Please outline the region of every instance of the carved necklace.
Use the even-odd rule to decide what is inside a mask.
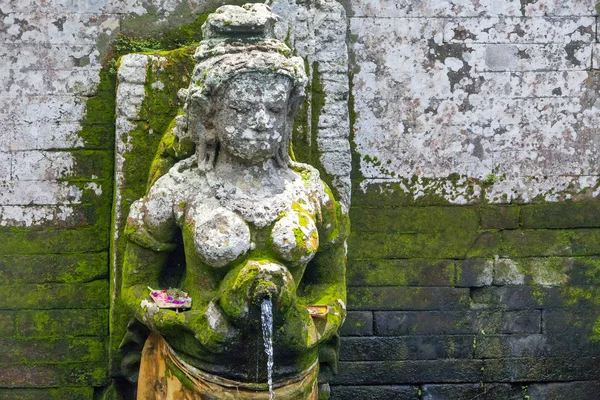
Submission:
[[[235,187],[227,189],[223,181],[217,178],[213,171],[206,172],[206,179],[220,205],[241,215],[244,220],[253,224],[259,228],[265,227],[275,221],[280,215],[284,211],[290,210],[293,202],[306,198],[305,188],[301,179],[297,178],[285,181],[283,190],[277,193],[268,193],[268,195],[258,196],[253,196]]]

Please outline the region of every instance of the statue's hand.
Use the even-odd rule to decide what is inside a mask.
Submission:
[[[282,265],[266,261],[249,260],[247,263],[229,272],[221,283],[219,302],[227,316],[236,324],[254,323],[260,316],[260,305],[265,298],[272,298],[275,316],[285,314],[295,301],[296,294],[295,283],[291,273]]]
[[[233,326],[228,320],[222,309],[212,300],[203,311],[190,311],[185,312],[186,329],[190,330],[198,341],[210,351],[214,353],[220,353],[226,351],[231,344],[238,342],[240,334],[239,330]]]
[[[175,337],[191,333],[205,347],[210,351],[216,353],[220,353],[226,350],[228,345],[236,341],[239,336],[239,330],[232,326],[228,320],[220,307],[212,301],[209,304],[197,310],[191,310],[180,312],[170,309],[160,309],[155,304],[144,309],[143,319],[146,325],[152,329],[164,335]]]
[[[275,337],[275,346],[280,346],[287,349],[294,349],[298,351],[303,351],[314,347],[319,341],[321,336],[310,314],[306,308],[296,303],[293,307],[291,307],[280,322],[280,327],[276,330],[280,333]]]

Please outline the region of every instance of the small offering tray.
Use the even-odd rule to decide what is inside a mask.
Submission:
[[[150,291],[150,296],[155,303],[161,308],[176,309],[191,309],[192,300],[187,293],[175,288],[163,289],[156,290],[149,287],[148,288]]]

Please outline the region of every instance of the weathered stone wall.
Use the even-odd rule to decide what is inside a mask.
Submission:
[[[593,1],[353,1],[348,4],[352,88],[354,161],[348,275],[350,313],[343,337],[341,372],[333,389],[334,398],[453,399],[541,399],[594,398],[598,396],[600,351],[598,339],[600,248],[600,205],[598,201],[598,125],[597,17]]]
[[[278,31],[306,60],[311,73],[310,99],[295,130],[297,158],[315,162],[342,198],[352,196],[352,232],[348,257],[349,315],[342,342],[340,373],[332,389],[334,398],[423,399],[535,399],[594,398],[598,392],[600,344],[592,339],[600,308],[600,206],[598,202],[598,33],[594,0],[482,1],[424,1],[369,1],[297,3],[279,0],[272,6],[283,18]],[[123,323],[117,312],[109,316],[118,276],[111,245],[118,246],[111,222],[114,205],[128,205],[146,184],[146,173],[138,166],[149,164],[155,150],[144,155],[142,165],[132,160],[117,182],[125,188],[114,196],[115,142],[116,55],[188,44],[202,15],[220,5],[220,1],[24,1],[0,0],[0,111],[4,130],[0,137],[0,291],[0,398],[94,398],[118,367],[108,365],[120,338],[109,336],[109,320],[113,329]],[[162,115],[148,115],[140,102],[130,122],[138,127],[121,146],[158,144],[154,126],[164,129]],[[139,100],[166,101],[174,93],[128,81]],[[116,40],[120,33],[145,40]],[[350,63],[341,39],[347,34]],[[348,177],[352,144],[352,181]],[[161,31],[160,41],[146,38]]]

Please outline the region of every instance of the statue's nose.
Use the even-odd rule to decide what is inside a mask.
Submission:
[[[253,129],[257,131],[264,131],[268,129],[269,127],[269,117],[264,107],[260,107],[258,111],[256,112],[252,126]]]

